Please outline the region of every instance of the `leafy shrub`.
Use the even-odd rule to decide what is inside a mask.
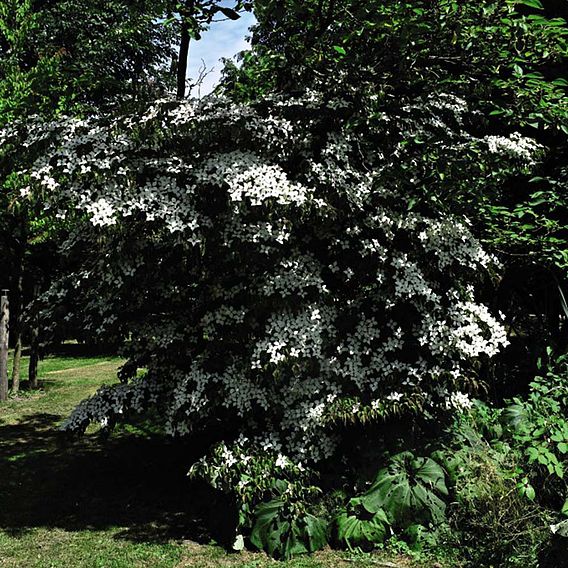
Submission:
[[[278,531],[281,536],[286,536],[290,530],[297,537],[298,523],[305,523],[307,514],[309,531],[317,525],[307,512],[310,506],[318,502],[321,491],[314,483],[315,473],[308,469],[298,466],[282,456],[276,459],[269,453],[264,454],[260,452],[246,454],[246,459],[238,459],[238,451],[245,452],[244,446],[237,443],[231,448],[221,442],[213,448],[207,457],[200,460],[193,465],[189,473],[191,477],[204,480],[215,489],[234,499],[238,512],[238,519],[234,529],[235,535],[252,530],[255,535],[253,543],[261,548],[270,545],[267,551],[274,555],[286,556],[288,548],[279,549],[271,533]],[[290,522],[287,528],[282,527],[283,522]]]
[[[541,376],[537,376],[530,385],[530,392],[526,398],[516,397],[504,411],[503,417],[511,438],[510,442],[522,455],[521,465],[517,470],[520,480],[517,485],[520,491],[531,500],[538,496],[541,500],[562,509],[562,512],[568,514],[568,485],[565,478],[565,474],[568,467],[568,356],[562,356],[552,362],[546,369],[541,363],[541,370],[546,372]]]
[[[376,509],[368,503],[365,504],[361,497],[356,497],[349,500],[347,509],[336,516],[334,520],[335,530],[335,536],[338,543],[343,546],[347,546],[349,549],[358,548],[365,550],[369,550],[374,548],[385,540],[389,534],[389,527],[390,523],[385,511],[381,508]]]
[[[557,545],[551,537],[550,527],[559,517],[566,490],[563,473],[567,461],[558,447],[562,442],[561,436],[566,414],[566,391],[567,379],[564,356],[550,366],[545,377],[537,377],[531,385],[531,391],[526,398],[517,397],[512,405],[504,409],[497,409],[476,401],[470,411],[458,417],[450,431],[450,440],[445,450],[435,453],[448,471],[455,500],[449,514],[457,545],[463,546],[472,566],[496,565],[510,567],[527,567],[540,565],[539,558],[552,558]]]
[[[417,533],[429,530],[417,523],[422,522],[426,525],[437,525],[444,522],[446,505],[444,499],[448,494],[444,472],[441,466],[429,457],[416,457],[410,450],[391,456],[384,467],[379,470],[374,481],[365,493],[348,501],[346,508],[335,517],[334,522],[336,539],[340,544],[349,548],[356,547],[367,550],[377,547],[393,534],[393,529],[398,529],[400,535],[405,529],[405,535],[414,544],[420,537]]]
[[[269,554],[278,558],[288,559],[296,555],[315,551],[324,547],[328,542],[328,526],[327,521],[304,511],[304,504],[294,507],[288,507],[285,499],[276,499],[260,504],[255,511],[255,520],[250,537],[251,543],[261,550],[265,550]]]
[[[444,471],[441,466],[432,459],[427,457],[417,457],[407,450],[392,457],[388,466],[380,470],[377,475],[375,481],[365,494],[360,497],[361,503],[368,511],[375,512],[382,510],[386,512],[392,524],[405,527],[418,521],[437,524],[444,522],[445,516],[446,504],[443,499],[448,495]]]

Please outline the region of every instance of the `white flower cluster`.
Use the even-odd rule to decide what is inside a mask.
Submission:
[[[302,298],[306,298],[314,288],[324,295],[328,290],[321,276],[322,267],[312,255],[302,255],[297,252],[292,254],[287,258],[283,258],[277,266],[271,278],[266,280],[262,290],[264,294],[271,295],[276,293],[284,297],[295,295]]]
[[[532,139],[522,136],[519,132],[514,132],[507,137],[501,136],[486,136],[484,139],[490,152],[496,154],[503,154],[510,157],[519,159],[529,165],[534,164],[543,148]]]
[[[453,301],[452,305],[445,310],[445,316],[441,316],[441,308],[425,315],[420,331],[417,333],[419,344],[428,345],[432,353],[447,354],[449,349],[451,354],[458,354],[462,359],[478,357],[484,355],[491,357],[495,355],[509,343],[503,326],[490,313],[486,306],[470,301],[462,301],[458,299],[456,294],[452,291],[448,295]]]
[[[238,150],[224,154],[217,154],[206,160],[201,169],[195,173],[197,182],[221,186],[228,185],[228,194],[231,200],[238,202],[248,199],[253,206],[261,205],[268,200],[273,200],[282,205],[293,204],[300,206],[305,203],[310,193],[308,189],[300,184],[290,182],[285,172],[279,165],[269,164],[253,153],[246,153]]]
[[[469,396],[467,394],[459,392],[453,392],[446,400],[446,408],[449,410],[465,410],[471,408],[473,403]]]
[[[55,140],[29,171],[30,191],[43,194],[53,211],[75,206],[100,227],[128,222],[128,244],[110,240],[100,259],[86,259],[91,277],[80,287],[96,286],[89,303],[95,313],[103,314],[104,292],[123,307],[119,319],[127,333],[133,357],[148,368],[147,378],[102,391],[77,409],[64,427],[79,430],[89,421],[113,423],[127,408],[137,411],[157,403],[170,433],[185,434],[223,416],[233,417],[252,445],[272,453],[278,467],[319,460],[333,453],[338,436],[332,427],[342,404],[351,421],[363,420],[367,410],[378,411],[419,399],[430,411],[468,407],[468,398],[457,387],[472,375],[475,359],[494,355],[508,343],[503,325],[476,298],[471,284],[496,263],[469,231],[466,220],[410,206],[408,174],[418,163],[392,131],[399,123],[415,137],[425,128],[432,146],[444,152],[451,137],[451,155],[462,167],[482,142],[500,151],[513,144],[515,157],[527,157],[533,146],[517,137],[506,140],[477,139],[460,131],[461,118],[468,111],[461,100],[442,96],[436,101],[403,102],[397,112],[365,121],[329,120],[331,112],[345,112],[349,104],[310,93],[306,98],[266,100],[262,109],[210,97],[198,103],[157,102],[144,117],[117,119],[110,124],[73,121],[52,126],[36,140]],[[151,313],[143,319],[128,305],[152,297],[143,307]],[[129,256],[133,248],[153,265],[134,264]],[[225,461],[233,466],[240,455],[226,454]],[[114,267],[129,266],[128,273]]]
[[[115,215],[116,211],[110,202],[105,198],[101,198],[92,203],[86,203],[85,208],[91,219],[91,223],[96,226],[106,226],[116,224],[117,220]]]
[[[473,269],[480,267],[487,268],[498,264],[497,258],[488,254],[472,236],[470,231],[466,224],[455,219],[450,218],[434,219],[420,218],[420,222],[424,224],[424,229],[418,233],[418,238],[425,251],[435,257],[440,269],[447,269],[453,264],[460,266],[466,266]]]
[[[335,312],[332,308],[315,305],[309,305],[297,314],[290,311],[276,313],[269,318],[266,326],[265,337],[256,344],[253,354],[252,367],[260,369],[265,362],[276,365],[282,362],[298,358],[322,358],[322,351],[324,343],[324,336],[331,326]]]

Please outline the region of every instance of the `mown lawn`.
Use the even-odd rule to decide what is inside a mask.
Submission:
[[[93,432],[79,440],[70,440],[61,436],[57,427],[79,401],[93,393],[101,385],[114,383],[121,360],[111,357],[65,357],[48,358],[40,364],[40,390],[31,393],[26,391],[0,406],[0,566],[14,568],[127,568],[134,567],[179,568],[186,567],[301,568],[372,567],[393,568],[439,566],[433,562],[418,562],[402,556],[382,555],[357,555],[328,551],[280,564],[259,553],[229,554],[213,541],[204,521],[204,496],[201,489],[191,485],[185,474],[195,457],[191,445],[182,445],[156,435],[146,434],[141,430],[123,429],[105,441]]]

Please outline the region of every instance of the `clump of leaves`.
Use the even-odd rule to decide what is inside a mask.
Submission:
[[[394,533],[391,527],[408,530],[420,521],[426,525],[436,525],[442,523],[445,519],[446,504],[444,498],[448,495],[445,472],[437,462],[428,457],[418,457],[408,450],[392,456],[385,467],[380,470],[371,486],[364,494],[349,500],[346,509],[336,516],[334,521],[336,538],[339,543],[351,549],[355,547],[368,550],[382,543]]]
[[[531,390],[526,399],[514,398],[512,403],[504,412],[504,419],[511,437],[511,442],[522,454],[525,465],[517,470],[521,478],[517,485],[520,492],[532,500],[538,496],[554,505],[558,495],[562,496],[563,503],[557,502],[563,514],[568,514],[568,486],[565,479],[565,475],[568,464],[568,356],[562,356],[552,363],[543,375],[536,377],[530,386]]]
[[[455,544],[460,547],[471,566],[529,567],[538,565],[538,559],[550,542],[549,526],[555,518],[553,513],[545,508],[519,487],[526,467],[526,457],[502,425],[503,411],[476,401],[471,411],[457,418],[449,432],[450,438],[445,449],[435,454],[443,463],[448,473],[453,500],[448,516],[450,525],[454,532]]]
[[[363,501],[363,497],[356,497],[349,500],[346,510],[340,513],[334,520],[336,540],[342,545],[347,546],[349,549],[358,548],[365,550],[369,550],[385,540],[389,534],[389,529],[390,523],[386,513],[381,507],[377,509],[370,504]]]
[[[387,466],[379,471],[373,484],[361,498],[361,503],[367,510],[376,511],[383,509],[394,524],[401,527],[405,527],[418,520],[428,523],[438,524],[444,522],[446,506],[444,499],[448,494],[444,469],[434,459],[427,457],[416,457],[411,451],[405,451],[393,456]]]
[[[297,555],[313,552],[322,548],[328,543],[328,522],[306,511],[305,506],[302,502],[291,502],[281,497],[259,504],[255,511],[255,519],[250,538],[251,543],[259,549],[264,550],[273,557],[284,559],[289,559]],[[285,484],[281,484],[282,493],[286,492]]]

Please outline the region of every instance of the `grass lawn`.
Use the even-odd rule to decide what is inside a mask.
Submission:
[[[376,567],[390,568],[440,566],[433,562],[419,563],[407,557],[387,555],[356,555],[329,551],[287,562],[278,563],[259,553],[230,554],[212,541],[203,521],[203,499],[198,488],[191,486],[185,475],[194,458],[190,447],[138,431],[123,429],[106,441],[93,433],[79,440],[63,439],[56,428],[79,401],[93,393],[101,385],[115,382],[120,359],[109,357],[66,357],[46,358],[39,366],[40,390],[31,393],[24,390],[20,396],[0,405],[0,567],[21,568],[119,568],[142,567],[170,568],[225,567],[261,568],[268,566],[287,568]]]

